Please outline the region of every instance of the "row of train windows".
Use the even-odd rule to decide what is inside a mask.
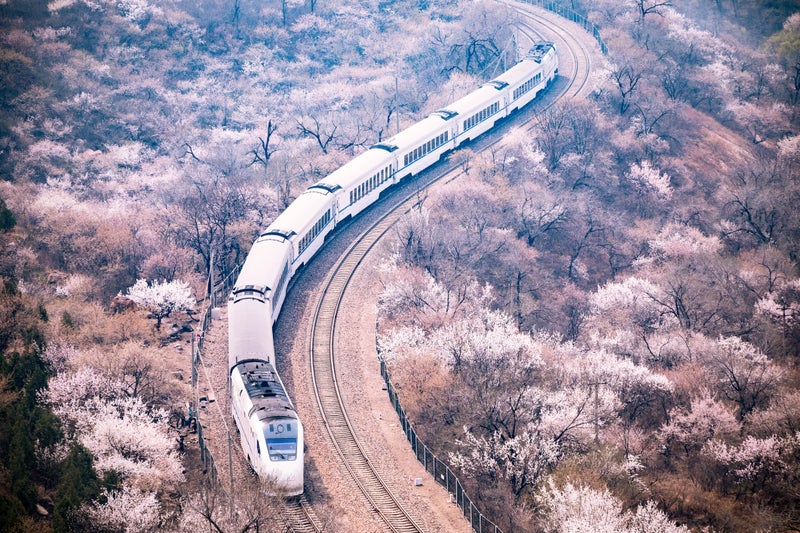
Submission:
[[[463,128],[465,132],[466,131],[499,111],[499,102],[495,102],[486,108],[465,120]]]
[[[274,311],[280,298],[280,296],[284,288],[284,283],[288,280],[289,265],[287,261],[284,265],[276,290],[272,296],[272,306]]]
[[[445,132],[430,140],[404,156],[404,166],[406,166],[426,155],[444,144],[448,141],[449,136],[449,132]]]
[[[299,246],[299,253],[302,253],[326,225],[327,225],[331,218],[330,210],[327,210],[321,218],[316,222],[312,228],[301,240]]]
[[[350,192],[350,202],[351,204],[357,201],[376,188],[387,181],[392,175],[392,166],[387,166],[379,172],[372,176]]]
[[[530,79],[516,89],[514,90],[513,97],[514,100],[518,99],[519,97],[528,92],[541,81],[542,75],[541,73],[537,73],[534,77]]]

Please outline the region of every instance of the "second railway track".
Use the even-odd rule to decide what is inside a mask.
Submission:
[[[313,316],[310,344],[310,361],[313,384],[321,416],[335,448],[354,481],[376,512],[391,531],[424,531],[420,521],[409,512],[375,471],[349,419],[339,386],[334,343],[337,315],[346,289],[357,268],[382,236],[417,202],[418,191],[454,174],[453,169],[441,169],[430,174],[436,174],[418,185],[418,190],[410,193],[376,221],[370,228],[357,238],[333,269],[325,282]],[[577,96],[587,84],[589,66],[588,54],[581,46],[576,53],[574,40],[569,45],[572,63],[566,83],[562,84],[553,100],[563,95]],[[476,144],[475,149],[483,150],[495,144],[497,140],[484,139]],[[557,27],[542,17],[535,20],[555,34]],[[557,36],[564,42],[570,36],[564,32]],[[519,13],[531,17],[535,16],[526,10]],[[530,114],[526,113],[526,122],[531,121]]]
[[[321,420],[326,429],[319,429],[331,437],[332,446],[373,512],[385,526],[386,530],[399,532],[424,531],[425,521],[395,496],[391,484],[381,479],[359,438],[359,429],[352,426],[339,386],[334,340],[337,322],[336,317],[341,305],[345,289],[361,263],[377,242],[416,202],[420,191],[441,180],[455,179],[454,165],[441,163],[400,187],[388,198],[363,215],[359,227],[369,226],[354,241],[322,283],[322,293],[315,308],[309,343],[311,377]],[[535,22],[547,37],[559,43],[562,51],[569,51],[571,66],[562,69],[562,76],[539,103],[498,127],[498,133],[472,143],[470,148],[477,152],[490,148],[512,127],[530,127],[536,112],[541,112],[563,96],[582,96],[586,89],[591,62],[584,46],[567,32],[540,11],[514,3],[521,17]],[[286,502],[286,532],[329,531],[312,512],[317,500],[312,489],[309,503],[304,499],[292,499]],[[543,33],[520,21],[520,32]],[[358,232],[344,231],[351,238]]]
[[[401,532],[425,531],[420,524],[395,496],[376,471],[360,443],[349,419],[339,389],[335,363],[335,352],[333,342],[337,314],[346,288],[356,269],[379,239],[406,210],[402,208],[405,203],[379,220],[372,228],[351,246],[337,265],[325,285],[313,318],[311,349],[312,378],[319,408],[325,425],[336,449],[353,479],[378,515],[392,531]]]

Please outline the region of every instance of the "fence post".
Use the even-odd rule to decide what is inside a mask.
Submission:
[[[433,478],[438,482],[436,465],[437,459],[431,450],[421,441],[407,418],[401,405],[399,396],[394,390],[391,383],[388,366],[380,353],[378,356],[381,368],[381,372],[387,386],[390,398],[401,423],[402,428],[418,461],[424,466],[425,470],[429,472],[428,467],[429,456],[432,463]],[[495,533],[502,533],[501,529],[495,524],[483,516],[463,490],[461,483],[446,464],[442,463],[445,470],[444,483],[447,489],[448,494],[454,494],[456,501],[474,531],[483,531],[483,520],[490,526],[494,528]],[[477,528],[475,521],[477,515]],[[423,454],[420,456],[420,449]]]

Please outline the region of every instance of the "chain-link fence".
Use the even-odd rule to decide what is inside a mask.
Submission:
[[[473,530],[480,533],[502,533],[501,529],[480,512],[466,493],[461,483],[456,476],[444,462],[437,458],[419,437],[406,417],[405,412],[391,382],[386,362],[379,356],[381,374],[385,381],[390,401],[398,416],[403,430],[419,462],[424,465],[425,470],[431,474],[438,484],[446,488],[453,502],[460,507],[466,520],[470,523]]]
[[[201,400],[198,390],[198,368],[202,363],[201,356],[205,334],[212,322],[214,308],[220,303],[224,303],[228,295],[231,291],[241,269],[241,264],[226,275],[219,283],[215,284],[213,291],[202,301],[203,311],[198,328],[193,337],[191,356],[191,377],[194,401],[189,414],[190,418],[194,417],[196,423],[200,453],[200,458],[204,468],[204,472],[216,483],[218,482],[218,474],[214,458],[205,441],[201,413]]]
[[[385,361],[380,358],[381,374],[386,383],[389,398],[399,417],[401,425],[418,460],[440,485],[446,488],[454,503],[459,506],[474,531],[481,533],[502,533],[501,529],[480,512],[466,493],[460,481],[445,463],[438,459],[417,435],[407,418],[391,382]],[[201,458],[205,471],[215,483],[219,481],[214,457],[205,443],[199,405],[200,399],[198,395],[198,365],[202,364],[201,358],[204,336],[213,319],[213,309],[219,302],[224,303],[234,284],[241,269],[240,264],[226,275],[219,283],[215,283],[212,291],[203,301],[204,306],[199,328],[193,339],[191,357],[191,377],[194,394],[194,406],[189,415],[195,417]],[[599,28],[584,16],[567,7],[555,2],[540,0],[521,0],[526,3],[543,8],[580,25],[596,39],[603,54],[607,54],[607,48],[600,34]]]

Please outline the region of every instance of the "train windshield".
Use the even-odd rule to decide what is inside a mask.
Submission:
[[[296,438],[276,438],[271,439],[267,439],[267,445],[269,456],[271,461],[289,461],[296,460],[297,454],[297,442]]]

